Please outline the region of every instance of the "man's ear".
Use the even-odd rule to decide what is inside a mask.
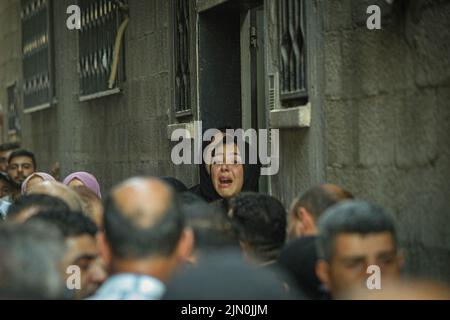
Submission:
[[[100,253],[106,266],[108,267],[111,265],[112,261],[112,252],[110,247],[108,243],[104,232],[101,231],[97,233],[96,238],[96,239]]]
[[[310,213],[303,207],[298,208],[298,214],[300,222],[300,226],[302,235],[312,235],[316,234],[316,227],[314,219]]]
[[[322,284],[325,285],[330,291],[330,273],[329,275],[330,269],[329,264],[325,260],[319,259],[316,264],[316,274]]]
[[[185,228],[182,233],[177,245],[176,254],[177,258],[181,260],[182,261],[187,261],[193,252],[194,248],[194,239],[193,230],[190,228]]]

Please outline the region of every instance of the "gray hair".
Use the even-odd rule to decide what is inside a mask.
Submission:
[[[397,244],[395,226],[392,217],[380,206],[363,201],[344,201],[333,206],[326,211],[318,223],[319,234],[317,238],[317,252],[319,258],[329,262],[334,254],[334,242],[337,235],[345,233],[354,233],[362,235],[366,235],[372,233],[388,232],[392,234],[395,242]]]
[[[41,222],[33,224],[24,224],[20,225],[12,224],[5,224],[0,227],[0,299],[60,299],[64,298],[64,284],[60,270],[59,270],[64,250],[64,242],[61,235],[53,226]]]

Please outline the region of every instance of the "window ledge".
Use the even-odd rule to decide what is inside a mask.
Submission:
[[[197,12],[202,12],[212,8],[223,3],[229,1],[227,0],[197,0]]]
[[[184,138],[193,139],[195,132],[195,123],[193,122],[187,122],[185,123],[169,124],[167,127],[167,137],[170,141],[174,131],[178,129],[182,129],[186,131],[184,132],[187,132],[187,137]]]
[[[277,129],[290,128],[305,128],[310,127],[311,121],[311,104],[307,103],[306,105],[291,108],[283,109],[277,109],[270,111],[270,124],[271,128]]]
[[[57,104],[57,102],[56,98],[53,98],[52,103],[49,103],[49,102],[36,106],[24,109],[23,112],[25,114],[31,113],[46,109],[51,107],[56,104]]]
[[[175,115],[176,118],[181,118],[185,117],[192,116],[192,109],[190,108],[182,111],[180,111],[176,112]]]
[[[112,95],[117,94],[121,92],[121,89],[119,88],[113,88],[115,89],[108,90],[87,95],[79,96],[79,101],[82,102],[83,102],[100,98]]]

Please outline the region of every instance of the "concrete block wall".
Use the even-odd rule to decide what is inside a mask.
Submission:
[[[4,116],[2,125],[1,123],[0,141],[5,141],[8,139],[7,130],[7,110],[8,106],[7,87],[16,81],[20,80],[22,71],[20,55],[21,49],[21,44],[18,40],[20,37],[20,21],[14,18],[20,15],[20,1],[14,0],[5,0],[0,2],[0,37],[1,41],[0,50],[0,103]]]
[[[450,2],[427,2],[422,11],[421,21],[417,24],[406,24],[406,11],[395,12],[382,18],[382,30],[368,30],[364,24],[358,23],[355,13],[360,1],[343,0],[339,1],[326,1],[324,37],[325,47],[325,79],[326,163],[326,180],[342,185],[352,191],[357,196],[380,204],[390,209],[397,219],[401,246],[405,252],[408,272],[450,281],[450,226],[450,175],[450,132],[449,128],[450,106]]]
[[[406,273],[450,282],[450,178],[450,99],[450,3],[443,1],[427,1],[421,11],[421,18],[417,24],[407,22],[408,11],[391,7],[383,1],[379,1],[382,11],[381,30],[368,30],[365,23],[368,16],[365,12],[366,6],[377,1],[347,0],[318,0],[309,2],[307,24],[309,32],[314,32],[308,39],[309,95],[312,113],[310,128],[280,129],[280,170],[278,175],[271,178],[273,194],[288,206],[293,199],[314,185],[325,182],[336,183],[350,190],[357,197],[381,204],[392,212],[398,224],[400,246],[406,257]],[[270,65],[277,65],[276,38],[269,38]],[[274,28],[273,21],[269,19],[269,31]]]

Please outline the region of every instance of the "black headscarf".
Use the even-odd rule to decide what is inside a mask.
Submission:
[[[161,181],[162,180],[170,186],[176,191],[174,192],[181,193],[187,191],[188,189],[182,181],[173,177],[160,177]]]
[[[256,152],[250,144],[245,141],[241,141],[245,147],[245,157],[243,166],[244,180],[243,186],[241,192],[248,191],[258,192],[258,184],[261,171],[261,165],[258,158],[257,164],[250,164],[249,158],[250,152]],[[204,159],[202,159],[202,164],[199,165],[200,179],[200,183],[189,190],[198,195],[207,201],[212,202],[223,198],[215,190],[212,182],[211,177],[206,168],[207,164],[204,163]],[[213,142],[207,141],[202,144],[202,155],[207,146],[208,146]],[[223,144],[225,142],[225,136],[221,139]],[[234,142],[240,147],[235,137]]]

